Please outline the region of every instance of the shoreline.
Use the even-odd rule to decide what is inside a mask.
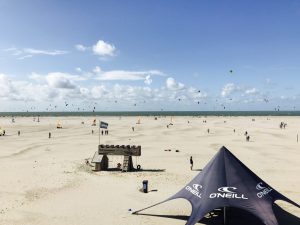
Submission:
[[[31,117],[35,116],[46,117],[67,117],[78,116],[82,117],[89,116],[122,116],[126,117],[137,116],[181,116],[186,117],[191,116],[195,117],[204,116],[229,117],[248,117],[255,116],[259,117],[266,116],[278,116],[282,117],[287,116],[295,117],[300,116],[300,111],[110,111],[88,112],[74,112],[63,111],[59,112],[0,112],[0,117]]]

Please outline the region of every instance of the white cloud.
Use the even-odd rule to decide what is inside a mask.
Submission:
[[[108,71],[100,73],[100,74],[96,79],[105,81],[114,80],[127,80],[131,81],[144,80],[149,80],[146,82],[150,83],[150,75],[157,75],[161,76],[165,75],[161,72],[156,70],[142,71],[134,71],[116,70],[111,70],[113,71]]]
[[[114,56],[115,54],[116,49],[115,46],[102,40],[100,40],[92,47],[94,54],[102,56]]]
[[[4,74],[0,74],[0,88],[1,90],[0,95],[0,99],[7,100],[16,101],[20,100],[25,101],[34,101],[49,100],[49,99],[57,96],[57,92],[48,86],[46,85],[34,84],[29,82],[23,81],[16,81],[12,80],[9,76]]]
[[[232,83],[230,83],[226,84],[222,89],[221,94],[222,97],[227,97],[235,92],[239,91],[240,89],[241,88]]]
[[[19,57],[16,59],[23,60],[24,59],[33,57],[33,55],[25,55],[20,57]]]
[[[33,72],[30,76],[29,74],[29,79],[33,80],[40,83],[40,82],[44,82],[45,80],[45,76],[39,75],[41,74],[35,73]]]
[[[144,83],[148,85],[151,85],[153,81],[152,80],[150,75],[147,75],[145,78]]]
[[[94,86],[91,90],[91,94],[93,98],[98,99],[102,98],[100,97],[104,97],[104,95],[108,93],[108,92],[105,86],[103,85],[97,85],[99,86]]]
[[[245,94],[252,95],[258,94],[259,93],[257,89],[256,88],[253,88],[245,90]]]
[[[0,99],[13,102],[17,100],[28,101],[33,101],[29,104],[36,104],[36,109],[43,110],[49,108],[46,103],[46,102],[55,100],[56,104],[64,106],[64,101],[68,99],[73,102],[77,101],[81,107],[85,102],[100,101],[105,105],[117,102],[125,107],[129,104],[133,106],[135,102],[142,107],[142,104],[150,102],[160,102],[168,104],[168,102],[177,101],[177,97],[181,97],[183,104],[195,104],[196,101],[207,96],[204,92],[200,93],[194,88],[190,87],[186,87],[182,84],[174,80],[169,90],[165,85],[157,88],[153,88],[144,85],[148,83],[148,85],[151,84],[151,75],[142,71],[134,71],[139,73],[133,73],[138,77],[128,77],[134,80],[138,79],[144,82],[136,86],[119,84],[113,84],[110,82],[102,83],[96,82],[82,82],[87,80],[94,81],[94,77],[87,78],[83,75],[75,75],[59,72],[54,72],[43,75],[44,74],[34,73],[30,74],[27,81],[17,80],[13,80],[10,76],[2,74],[0,76]],[[152,71],[153,74],[161,74],[161,72],[156,71]]]
[[[177,91],[175,90],[180,90],[184,89],[185,85],[184,87],[184,84],[181,83],[176,81],[174,78],[171,77],[167,78],[166,83],[166,85],[167,89]]]
[[[89,48],[85,46],[80,44],[76,44],[78,45],[75,45],[75,48],[79,51],[85,51]]]
[[[11,81],[8,77],[8,76],[4,74],[0,74],[0,97],[4,98],[8,97],[9,94],[13,92],[13,89]]]
[[[16,59],[22,60],[28,58],[30,58],[37,55],[47,55],[52,56],[63,55],[68,53],[67,51],[59,50],[45,50],[30,48],[22,48],[20,49],[13,47],[12,48],[4,49],[4,51],[9,52],[14,56],[18,56],[18,58]]]
[[[189,88],[188,88],[187,92],[188,96],[192,99],[199,100],[207,97],[208,95],[207,93],[203,91],[201,92],[199,92],[199,90],[195,88],[191,87]]]
[[[53,56],[66,54],[68,53],[67,51],[57,50],[48,51],[50,50],[43,50],[30,48],[26,48],[22,50],[24,51],[22,52],[27,53],[33,55],[48,55]]]
[[[96,66],[93,70],[94,73],[99,74],[103,71],[102,70],[99,66]]]
[[[82,69],[79,67],[78,67],[74,69],[76,70],[76,71],[80,73],[82,72]]]
[[[11,52],[12,55],[17,56],[22,54],[24,52],[22,50],[18,49],[15,47],[10,47],[12,48],[3,49],[3,51],[7,52]]]
[[[76,86],[73,80],[69,78],[71,77],[70,76],[63,73],[55,72],[57,73],[51,73],[46,76],[46,80],[50,87],[56,88],[67,89],[75,89],[76,87]]]

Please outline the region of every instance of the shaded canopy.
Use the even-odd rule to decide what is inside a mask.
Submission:
[[[173,199],[183,198],[189,201],[192,206],[192,213],[186,225],[193,225],[203,218],[206,214],[217,208],[224,207],[236,207],[247,211],[255,215],[262,220],[265,225],[278,225],[278,223],[272,208],[273,203],[277,200],[282,200],[290,203],[300,208],[298,204],[289,199],[278,192],[255,174],[238,159],[226,148],[222,147],[214,157],[196,177],[181,190],[178,193],[162,202],[133,213],[136,214],[144,210]]]

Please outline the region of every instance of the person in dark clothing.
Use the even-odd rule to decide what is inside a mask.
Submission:
[[[246,138],[246,141],[249,142],[250,140],[250,138],[249,134]]]
[[[192,171],[193,169],[193,159],[191,155],[190,160],[190,165]]]

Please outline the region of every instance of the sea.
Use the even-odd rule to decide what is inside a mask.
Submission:
[[[226,116],[230,117],[230,116],[234,117],[239,116],[300,116],[300,111],[110,111],[88,112],[77,112],[66,111],[62,112],[0,112],[0,117],[35,117],[39,116],[44,117],[56,117],[79,116],[83,116],[81,117],[88,116],[193,116],[197,117],[204,116]]]

